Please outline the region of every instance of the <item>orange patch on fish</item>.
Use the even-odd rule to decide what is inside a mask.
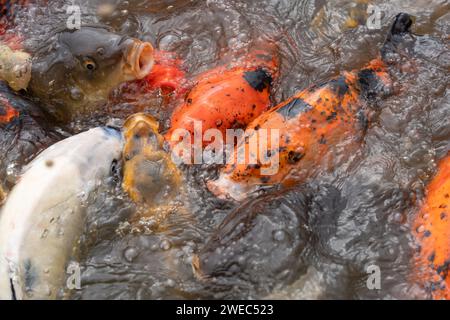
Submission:
[[[450,154],[439,163],[437,175],[431,181],[426,190],[426,197],[418,215],[415,220],[413,226],[413,232],[420,245],[420,251],[415,260],[415,272],[413,278],[430,289],[433,299],[450,299],[450,191]]]
[[[154,55],[155,63],[151,72],[144,80],[144,81],[150,90],[161,89],[164,95],[173,92],[180,94],[184,92],[183,90],[186,83],[185,73],[182,69],[182,65],[183,61],[175,56],[175,54],[167,51],[155,50]]]
[[[7,99],[3,97],[0,96],[0,123],[8,123],[19,116],[19,112],[13,107],[11,105]]]

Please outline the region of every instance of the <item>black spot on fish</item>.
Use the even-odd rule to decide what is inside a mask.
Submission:
[[[321,135],[321,137],[319,141],[319,144],[326,144],[327,141],[326,140],[324,136],[325,135]]]
[[[450,266],[450,260],[446,260],[442,265],[438,266],[436,270],[438,274],[442,275],[445,279],[448,275]]]
[[[339,77],[328,82],[327,84],[330,85],[331,89],[341,98],[349,91],[349,87],[347,83],[346,82],[346,78],[343,76],[339,76]]]
[[[289,164],[294,164],[301,160],[304,156],[304,154],[299,152],[294,151],[290,150],[288,154],[287,160]]]
[[[431,232],[428,230],[427,229],[424,233],[424,237],[430,237],[431,236]]]
[[[431,253],[433,254],[430,254],[429,258],[428,256],[428,261],[433,262],[435,259],[435,252]]]
[[[251,164],[247,166],[247,169],[257,169],[257,170],[261,168],[261,165],[259,164]]]
[[[264,176],[260,178],[260,181],[263,183],[268,183],[270,181],[270,177],[266,176]]]
[[[360,71],[359,71],[357,77],[358,75],[358,83],[360,87],[361,92],[361,96],[366,99],[374,99],[379,91],[380,91],[380,84],[379,79],[375,72],[373,70],[369,69],[364,69]]]
[[[327,116],[326,120],[329,122],[336,119],[337,115],[337,113],[333,111],[329,116]]]
[[[261,68],[259,68],[254,71],[248,71],[244,73],[244,78],[251,87],[256,90],[260,92],[267,88],[272,84],[272,80],[273,80],[270,74]]]
[[[280,114],[286,119],[291,119],[298,116],[299,113],[310,111],[313,107],[300,98],[296,98],[291,101],[277,110],[275,111]]]

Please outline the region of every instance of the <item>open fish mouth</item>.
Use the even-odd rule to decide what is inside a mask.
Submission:
[[[147,42],[143,42],[139,40],[134,40],[127,54],[126,60],[129,68],[129,75],[135,79],[142,79],[148,75],[152,69],[154,64],[153,48],[151,44]]]
[[[149,115],[143,113],[139,113],[132,116],[131,116],[126,120],[123,126],[125,129],[130,130],[135,129],[138,125],[150,127],[154,132],[158,132],[159,126],[159,125],[156,119]]]

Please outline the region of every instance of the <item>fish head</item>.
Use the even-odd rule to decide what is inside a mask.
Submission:
[[[142,153],[144,149],[158,150],[162,149],[163,139],[159,132],[159,124],[157,120],[151,116],[143,113],[140,113],[133,115],[126,120],[124,124],[124,136],[126,143],[125,142],[124,157],[129,160],[137,154]]]
[[[153,47],[149,43],[113,33],[100,27],[84,27],[74,31],[65,31],[58,33],[35,53],[32,63],[32,73],[30,87],[32,94],[42,101],[49,112],[59,119],[66,120],[77,114],[84,113],[100,103],[105,101],[113,88],[124,82],[143,78],[150,73],[153,66]]]
[[[176,195],[181,183],[181,175],[169,155],[163,148],[163,137],[158,131],[159,127],[158,122],[152,117],[143,113],[134,115],[127,119],[124,125],[124,133],[125,145],[123,155],[124,164],[123,185],[124,189],[134,201],[145,203],[150,206],[154,206],[160,204],[165,204]]]

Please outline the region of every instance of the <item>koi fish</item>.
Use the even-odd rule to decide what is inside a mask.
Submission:
[[[129,195],[132,200],[138,203],[145,203],[147,207],[153,207],[166,204],[178,194],[181,186],[182,179],[181,174],[171,159],[169,154],[163,150],[163,144],[164,140],[158,131],[159,124],[155,119],[148,115],[140,113],[130,116],[125,123],[123,128],[125,144],[123,153],[124,169],[123,188]]]
[[[104,180],[114,172],[123,149],[123,140],[120,132],[111,128],[95,128],[56,143],[42,153],[28,165],[19,182],[10,193],[3,208],[0,218],[0,299],[50,299],[58,297],[66,276],[66,268],[77,246],[77,241],[82,233],[85,216],[84,203],[87,196],[99,187]]]
[[[450,154],[439,163],[437,174],[426,188],[426,198],[413,224],[413,233],[420,245],[420,250],[415,260],[415,267],[418,272],[414,276],[419,282],[424,283],[427,288],[430,289],[433,299],[450,299],[450,191]]]
[[[243,138],[239,141],[227,165],[222,171],[218,180],[209,182],[208,187],[214,194],[222,198],[230,197],[236,200],[242,200],[251,192],[257,191],[262,185],[271,186],[280,184],[286,187],[300,183],[317,172],[324,157],[332,153],[336,145],[352,141],[363,133],[368,124],[366,104],[375,97],[389,94],[393,90],[387,65],[382,58],[377,58],[360,70],[347,72],[327,82],[313,86],[298,93],[286,101],[261,115],[250,123]],[[387,47],[402,41],[402,37],[408,36],[412,21],[408,14],[398,14],[382,51],[382,57],[387,53]],[[263,132],[275,135],[278,129],[278,143],[267,142],[267,150],[256,155],[249,144]],[[267,175],[263,170],[268,170],[268,162],[277,170]]]
[[[171,127],[165,136],[171,147],[180,141],[180,136],[176,134],[178,129],[186,130],[192,138],[196,132],[202,136],[207,129],[218,129],[222,134],[226,134],[226,129],[235,128],[245,128],[247,124],[270,107],[270,92],[273,80],[277,75],[278,60],[266,51],[257,50],[245,58],[239,65],[229,68],[222,66],[197,76],[197,82],[187,95],[185,101],[175,109],[171,117]],[[201,130],[196,129],[196,123],[201,124]],[[202,141],[203,146],[209,145],[208,141]]]

